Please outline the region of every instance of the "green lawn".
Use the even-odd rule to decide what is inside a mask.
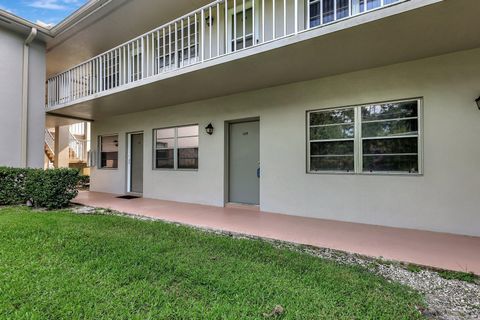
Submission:
[[[142,221],[124,217],[100,215],[79,215],[64,211],[41,213],[18,207],[14,208],[0,208],[0,319],[263,319],[277,305],[284,307],[284,313],[270,318],[297,319],[423,319],[415,307],[423,305],[423,298],[405,287],[390,283],[359,268],[343,266],[304,254],[276,248],[262,241],[233,239],[160,222]]]

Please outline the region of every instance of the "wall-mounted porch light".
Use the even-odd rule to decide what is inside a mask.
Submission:
[[[477,106],[480,110],[480,97],[479,97],[475,100],[476,102]]]
[[[212,24],[213,26],[214,20],[216,18],[208,16],[205,18],[205,21],[208,27],[212,26],[210,25]],[[211,24],[210,22],[211,19]]]
[[[210,122],[205,128],[207,134],[212,135],[214,131],[214,128]]]

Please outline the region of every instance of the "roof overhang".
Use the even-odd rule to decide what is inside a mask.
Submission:
[[[46,28],[42,26],[15,15],[7,11],[0,9],[0,24],[13,31],[28,34],[32,28],[36,28],[40,34],[41,38],[45,43],[53,40],[53,39],[66,32],[94,12],[100,8],[113,1],[114,0],[90,0],[85,4],[55,26],[51,28]]]
[[[0,9],[0,26],[1,26],[7,29],[23,35],[28,36],[33,28],[37,29],[38,35],[37,39],[39,39],[44,42],[46,42],[53,37],[52,36],[50,30],[40,26],[22,18],[8,12]]]

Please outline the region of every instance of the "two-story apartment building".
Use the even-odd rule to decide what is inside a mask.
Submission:
[[[352,222],[480,236],[480,174],[477,168],[480,158],[480,111],[475,99],[480,95],[480,19],[480,3],[476,0],[233,0],[201,1],[93,0],[52,30],[47,42],[46,121],[56,126],[56,121],[92,121],[91,190],[96,191],[218,206],[241,204],[258,207],[263,211]]]

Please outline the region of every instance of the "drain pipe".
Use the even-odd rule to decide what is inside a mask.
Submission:
[[[36,28],[32,28],[29,34],[24,43],[23,54],[23,66],[22,89],[22,100],[21,123],[21,167],[26,168],[28,164],[27,160],[28,154],[28,101],[29,79],[29,53],[30,45],[36,37],[38,32]]]

